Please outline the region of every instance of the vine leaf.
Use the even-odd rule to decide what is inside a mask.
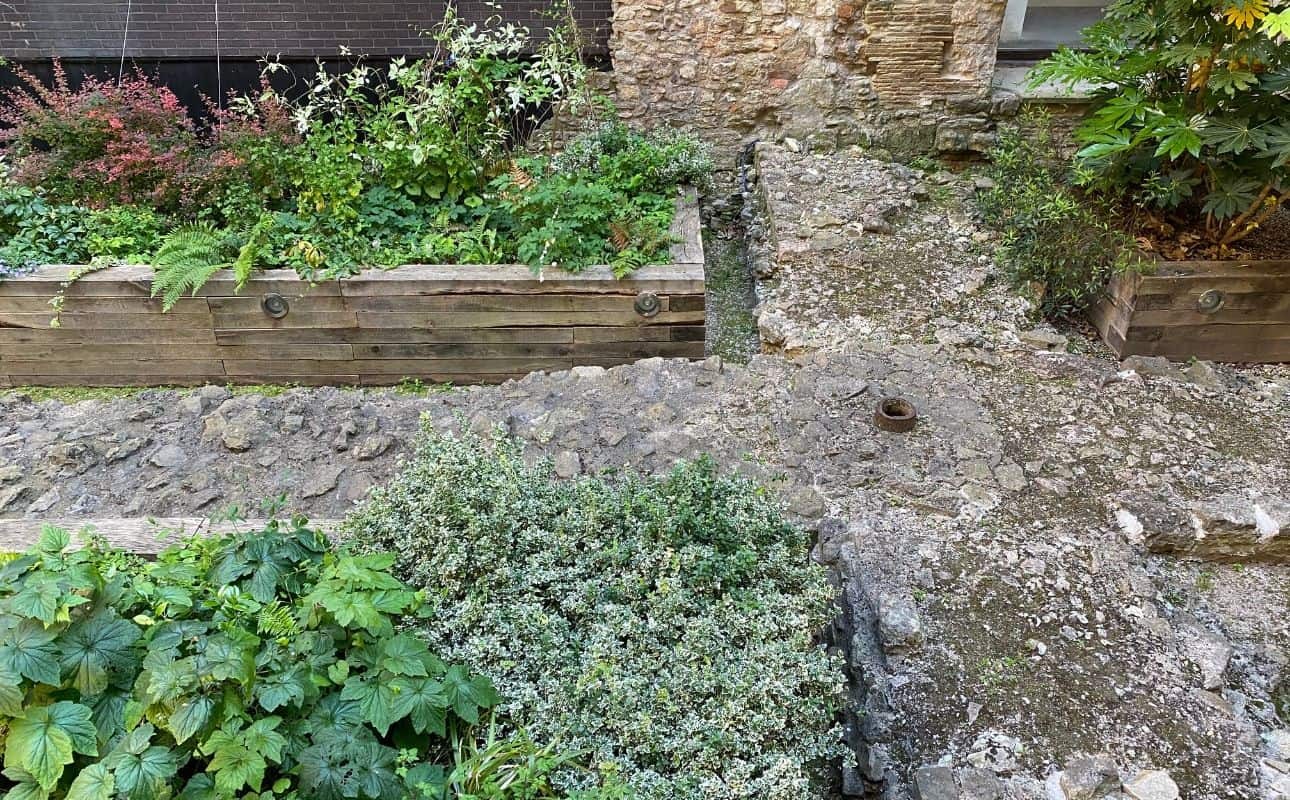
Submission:
[[[59,781],[66,765],[72,762],[74,753],[97,756],[97,732],[92,723],[90,708],[68,701],[61,701],[50,705],[28,709],[24,716],[11,722],[6,742],[5,766],[18,766],[31,774],[42,789],[51,790]]]
[[[115,776],[101,763],[96,763],[88,766],[79,773],[73,781],[67,792],[66,800],[110,800],[115,790]]]

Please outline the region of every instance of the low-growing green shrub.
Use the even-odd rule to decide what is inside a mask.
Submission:
[[[365,547],[400,551],[396,574],[425,592],[430,611],[418,624],[443,656],[473,664],[496,682],[508,717],[542,740],[558,741],[616,775],[642,800],[808,797],[838,748],[833,712],[841,697],[841,668],[816,639],[836,610],[824,570],[810,563],[808,534],[786,523],[771,497],[740,478],[722,476],[708,459],[681,465],[663,479],[624,475],[564,482],[553,479],[549,464],[528,467],[515,440],[447,437],[427,430],[405,470],[349,519],[346,531]]]
[[[488,679],[437,658],[417,636],[394,628],[400,615],[424,611],[422,596],[389,575],[393,555],[334,553],[325,538],[297,521],[245,535],[193,540],[146,562],[91,541],[86,549],[71,551],[67,532],[46,528],[38,547],[0,566],[0,738],[8,800],[206,799],[308,800],[442,798],[447,787],[473,774],[484,798],[552,796],[517,791],[546,785],[538,759],[551,757],[523,739],[511,740],[489,774],[481,775],[472,755],[473,727],[499,700]],[[524,779],[513,795],[493,778]]]
[[[991,150],[988,174],[995,185],[981,194],[978,201],[987,221],[1003,234],[995,258],[1014,287],[1031,297],[1044,317],[1056,318],[1075,316],[1095,302],[1112,276],[1137,267],[1132,238],[1110,222],[1110,210],[1102,200],[1079,193],[1064,180],[1065,171],[1051,141],[1047,117],[1032,113],[1017,125],[1001,130],[996,146]]]

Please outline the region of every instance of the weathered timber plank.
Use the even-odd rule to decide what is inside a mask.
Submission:
[[[1173,310],[1185,310],[1198,311],[1198,303],[1207,290],[1205,286],[1194,286],[1171,294],[1141,295],[1134,300],[1134,309],[1138,311]],[[1290,304],[1290,284],[1285,292],[1223,292],[1222,310],[1245,310],[1258,311],[1271,308],[1281,310]]]
[[[573,342],[573,328],[523,328],[501,327],[482,329],[444,329],[440,330],[385,328],[293,329],[267,330],[216,330],[213,334],[220,344],[247,345],[294,343],[413,344],[488,342],[566,343]]]
[[[139,364],[141,371],[132,373],[100,374],[91,373],[79,374],[61,374],[49,375],[39,374],[15,376],[9,376],[13,386],[50,387],[137,387],[141,386],[154,387],[175,387],[198,386],[210,383],[226,383],[230,381],[224,374],[194,375],[155,374],[148,372],[149,365]],[[0,372],[5,369],[0,365]]]
[[[216,340],[214,331],[209,327],[188,330],[180,328],[100,329],[34,328],[0,328],[0,343],[9,344],[29,343],[34,344],[52,343],[65,344],[91,343],[108,344],[169,344],[173,345],[214,344]]]
[[[477,358],[481,359],[542,357],[547,358],[571,356],[574,352],[574,345],[567,343],[536,343],[514,342],[482,343],[464,343],[414,344],[361,344],[353,346],[354,357],[358,359],[446,359]]]
[[[570,358],[496,358],[434,359],[432,364],[430,359],[356,359],[348,361],[318,361],[296,360],[287,362],[267,360],[225,360],[224,369],[229,376],[278,375],[292,379],[298,375],[348,374],[371,375],[416,375],[431,369],[438,372],[464,374],[510,373],[569,368],[572,364]]]
[[[656,357],[703,358],[705,354],[705,342],[602,342],[598,343],[574,343],[573,354],[578,364],[605,357],[623,357],[634,359]]]
[[[706,339],[706,328],[701,325],[682,325],[678,326],[671,326],[669,329],[671,333],[671,341],[693,341],[704,342]]]
[[[621,312],[433,312],[411,313],[389,312],[358,312],[358,326],[365,328],[479,328],[529,326],[651,326],[684,323],[702,323],[705,318],[703,312],[662,312],[653,317],[643,317],[633,311]]]
[[[60,326],[66,329],[116,329],[120,330],[137,329],[191,329],[203,327],[212,328],[211,315],[205,313],[135,314],[113,313],[81,313],[73,311],[61,314],[59,318]],[[0,327],[37,328],[49,328],[54,316],[52,312],[42,313],[26,313],[0,312]]]
[[[706,299],[704,295],[700,294],[694,295],[674,295],[669,298],[668,309],[674,311],[695,311],[704,310],[706,306]]]
[[[1201,291],[1213,289],[1227,293],[1239,293],[1268,292],[1279,293],[1287,291],[1288,278],[1281,276],[1251,275],[1242,274],[1232,275],[1197,274],[1193,275],[1161,276],[1145,276],[1136,292],[1135,297],[1160,295],[1169,296],[1189,292],[1196,287],[1202,287]]]
[[[214,296],[200,299],[209,304],[210,309],[217,314],[233,314],[270,319],[264,312],[262,306],[263,297],[267,292],[261,291],[249,292],[245,295],[232,297],[226,296]],[[337,295],[315,294],[306,294],[302,296],[293,296],[282,294],[289,304],[289,311],[287,318],[299,313],[336,312],[345,312],[350,310],[346,305],[343,297]]]
[[[293,311],[281,319],[274,319],[261,311],[249,312],[225,312],[216,310],[212,312],[213,318],[213,327],[218,330],[274,330],[292,328],[357,328],[357,318],[354,312],[346,311]]]
[[[1207,360],[1272,363],[1290,360],[1290,326],[1273,326],[1213,324],[1209,325],[1192,325],[1133,327],[1127,332],[1123,355],[1161,355],[1176,360],[1186,360],[1193,357]]]
[[[136,359],[124,360],[101,359],[86,361],[73,361],[46,359],[31,362],[4,359],[2,369],[17,381],[40,376],[120,376],[126,378],[142,373],[179,377],[200,377],[219,378],[225,374],[221,360],[207,359],[178,360],[174,359],[141,361]]]
[[[65,300],[64,313],[81,313],[162,314],[163,310],[162,300],[145,296],[131,297],[90,297],[70,297]],[[0,281],[0,313],[7,312],[48,314],[52,315],[51,298],[23,295],[11,296],[4,293],[5,285]],[[168,313],[205,313],[209,310],[206,299],[185,297],[177,301]]]
[[[1160,261],[1155,264],[1155,275],[1162,276],[1178,275],[1189,276],[1254,276],[1290,277],[1290,259],[1278,259],[1274,260],[1235,260],[1213,261]]]
[[[572,331],[573,342],[671,341],[673,332],[677,326],[653,326],[649,327],[633,326],[598,326],[596,327],[578,327],[566,329]]]
[[[171,545],[179,543],[193,536],[258,531],[267,526],[268,520],[243,520],[234,522],[191,517],[163,517],[159,518],[55,518],[47,520],[11,519],[0,520],[0,552],[20,552],[36,544],[45,525],[63,529],[72,534],[73,548],[84,544],[83,533],[92,533],[106,540],[110,546],[141,555],[155,555]],[[335,519],[319,519],[308,522],[309,528],[334,537],[342,522]]]
[[[632,311],[636,295],[554,294],[545,295],[471,294],[405,295],[353,296],[344,298],[347,309],[358,312],[487,312],[498,311],[545,312],[568,311],[590,312],[599,311]],[[662,298],[666,309],[666,298]]]
[[[1193,308],[1175,309],[1143,309],[1135,306],[1132,317],[1132,325],[1136,327],[1207,324],[1250,325],[1268,327],[1283,325],[1290,327],[1290,295],[1269,295],[1253,295],[1249,302],[1230,305],[1226,303],[1215,312],[1203,313]]]
[[[527,267],[471,266],[446,267],[427,265],[413,265],[386,272],[365,272],[341,282],[341,291],[346,297],[372,295],[505,294],[632,294],[647,290],[659,294],[696,294],[704,291],[703,265],[676,264],[644,267],[625,280],[617,280],[607,268],[591,268],[579,274],[549,272],[537,277]]]
[[[82,344],[53,343],[49,344],[0,344],[0,363],[40,361],[97,361],[128,358],[143,360],[148,362],[172,360],[181,355],[185,360],[200,359],[310,359],[334,360],[354,358],[353,348],[347,344],[279,344],[247,346],[204,344],[194,344],[177,347],[170,343]]]

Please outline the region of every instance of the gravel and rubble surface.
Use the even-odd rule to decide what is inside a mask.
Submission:
[[[696,363],[653,359],[625,367],[538,374],[500,386],[460,388],[420,395],[326,388],[246,395],[215,386],[71,403],[10,393],[0,400],[0,517],[198,516],[284,494],[291,508],[314,517],[337,517],[396,469],[421,418],[444,428],[504,426],[565,477],[626,465],[653,472],[703,452],[773,488],[794,515],[819,529],[818,560],[837,569],[844,610],[835,631],[854,668],[848,737],[859,757],[841,776],[846,795],[933,800],[1013,798],[1290,798],[1290,568],[1280,549],[1290,535],[1290,369],[1119,362],[1083,333],[1031,325],[1026,305],[1000,284],[989,257],[990,238],[971,216],[972,179],[867,160],[857,151],[820,156],[763,144],[758,151],[764,240],[751,259],[760,276],[758,317],[768,352],[742,365],[715,357]],[[1250,560],[1198,561],[1153,552],[1154,543],[1197,534],[1244,536]],[[872,421],[875,402],[892,394],[909,398],[921,412],[917,428],[905,434],[877,431]]]

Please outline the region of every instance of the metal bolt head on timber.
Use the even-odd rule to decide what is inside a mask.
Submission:
[[[1220,290],[1210,289],[1201,294],[1197,301],[1197,308],[1201,313],[1210,314],[1214,313],[1221,309],[1225,303],[1225,295]]]
[[[648,318],[656,316],[661,311],[661,301],[659,297],[652,292],[644,291],[637,295],[634,305],[635,312],[641,316]]]
[[[915,408],[912,403],[903,398],[895,397],[882,398],[877,404],[874,413],[874,423],[880,429],[892,432],[908,432],[916,426],[918,416]]]
[[[283,318],[288,314],[290,309],[288,300],[280,294],[276,293],[266,293],[262,299],[261,304],[262,310],[270,317],[274,319],[279,319]]]

